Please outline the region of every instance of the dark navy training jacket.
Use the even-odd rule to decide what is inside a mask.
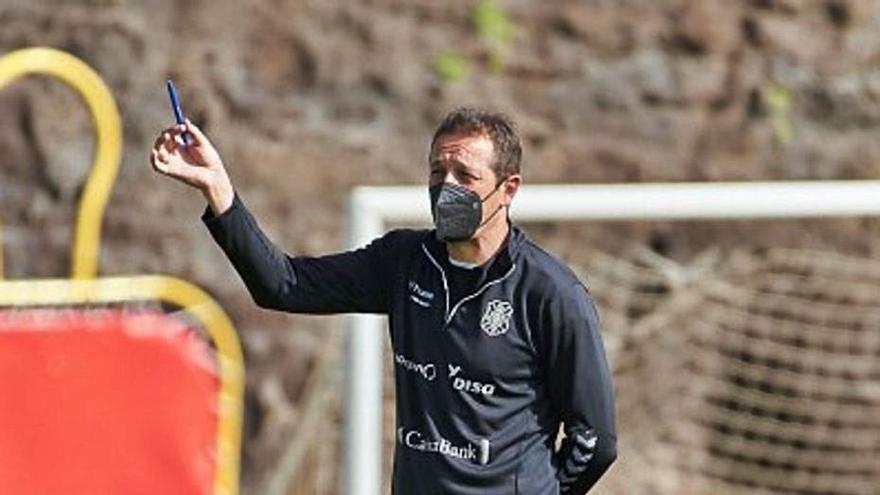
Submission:
[[[231,261],[259,306],[288,312],[321,314],[351,312],[388,314],[396,379],[397,411],[396,444],[392,492],[397,495],[436,494],[479,495],[528,495],[583,494],[596,482],[617,456],[612,387],[600,333],[599,319],[587,290],[564,264],[529,241],[519,229],[513,226],[503,249],[486,265],[470,270],[450,264],[445,244],[436,240],[434,231],[393,230],[361,249],[322,257],[290,257],[273,245],[237,196],[231,208],[216,217],[208,211],[203,218],[213,237]],[[558,450],[555,441],[561,424],[566,436]]]

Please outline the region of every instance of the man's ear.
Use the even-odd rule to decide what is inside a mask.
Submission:
[[[502,189],[503,193],[502,202],[503,206],[509,207],[518,191],[522,181],[521,175],[515,174],[505,179]]]

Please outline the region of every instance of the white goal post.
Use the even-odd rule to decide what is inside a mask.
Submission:
[[[681,183],[584,185],[524,185],[512,204],[512,217],[519,221],[548,221],[754,219],[815,218],[866,216],[880,216],[880,181],[780,181],[773,182]],[[382,395],[384,318],[370,315],[354,315],[349,317],[346,354],[345,421],[341,493],[356,493],[360,495],[380,495],[382,479]],[[392,187],[360,187],[353,190],[349,200],[349,243],[351,247],[360,247],[383,234],[387,222],[430,222],[427,191],[425,186],[396,186]]]

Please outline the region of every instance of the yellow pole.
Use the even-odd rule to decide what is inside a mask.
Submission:
[[[121,158],[122,136],[120,116],[111,92],[99,75],[83,62],[70,54],[50,48],[30,48],[15,51],[0,57],[0,88],[20,77],[31,74],[45,74],[59,78],[77,90],[92,114],[96,135],[96,152],[91,172],[79,204],[72,256],[72,280],[3,281],[0,285],[0,306],[56,304],[89,304],[156,299],[178,305],[202,323],[216,346],[220,371],[219,421],[217,434],[218,464],[214,480],[214,495],[234,495],[238,493],[244,381],[244,371],[241,347],[231,322],[216,302],[201,290],[185,281],[166,277],[148,276],[96,279],[102,216],[117,174]],[[2,225],[0,221],[0,280],[3,276]]]
[[[103,213],[117,174],[121,158],[122,142],[121,119],[112,93],[97,73],[81,60],[65,52],[50,48],[38,47],[18,50],[0,57],[0,88],[20,77],[32,74],[43,74],[57,77],[77,90],[91,112],[96,135],[96,151],[91,172],[79,203],[74,241],[72,250],[71,277],[75,279],[94,278],[97,274],[97,266]]]
[[[5,279],[5,253],[3,248],[5,240],[3,234],[3,230],[4,226],[2,220],[2,216],[0,216],[0,280]]]

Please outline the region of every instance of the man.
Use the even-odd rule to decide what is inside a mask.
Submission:
[[[465,107],[448,114],[433,136],[429,157],[429,194],[436,229],[428,231],[396,230],[355,251],[320,257],[288,257],[268,240],[235,192],[217,152],[199,128],[189,123],[167,129],[157,140],[150,159],[155,170],[198,188],[210,204],[202,219],[261,307],[304,313],[370,312],[389,315],[397,397],[397,435],[392,492],[399,495],[424,494],[487,495],[585,493],[617,458],[612,387],[600,335],[599,319],[588,292],[567,267],[532,243],[509,221],[508,209],[521,184],[521,146],[510,122],[503,116]],[[193,134],[194,143],[184,147],[180,138],[183,131]],[[555,440],[561,424],[566,436],[557,450]]]

